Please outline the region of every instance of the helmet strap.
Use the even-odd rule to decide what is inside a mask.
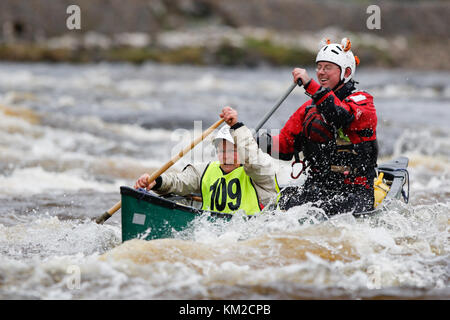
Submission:
[[[344,83],[344,79],[341,79],[336,85],[333,89],[332,87],[332,91],[335,92],[339,86],[340,86]]]

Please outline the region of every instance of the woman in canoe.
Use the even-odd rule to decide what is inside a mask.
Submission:
[[[273,163],[269,156],[261,151],[248,128],[239,121],[237,111],[229,107],[224,107],[220,116],[227,124],[222,127],[213,140],[218,156],[218,161],[202,164],[189,164],[179,173],[164,173],[149,185],[148,180],[149,174],[143,174],[136,182],[134,187],[150,189],[160,194],[174,193],[182,196],[194,193],[202,193],[202,209],[225,213],[233,213],[240,209],[249,215],[254,214],[260,211],[277,197],[279,191]]]
[[[351,51],[350,41],[344,38],[340,44],[327,41],[319,51],[316,58],[316,74],[318,82],[310,78],[306,70],[302,68],[295,68],[292,73],[295,82],[301,80],[308,96],[312,98],[301,106],[288,120],[278,135],[271,137],[267,135],[258,138],[258,142],[268,146],[267,151],[274,157],[284,160],[290,160],[295,157],[296,162],[301,162],[297,153],[303,152],[304,159],[303,166],[309,168],[307,179],[302,187],[284,189],[279,203],[282,210],[308,202],[312,202],[329,214],[333,214],[352,211],[361,212],[372,210],[374,203],[374,195],[373,182],[375,177],[378,151],[376,135],[377,117],[372,97],[369,93],[356,89],[356,82],[352,79],[359,60]]]

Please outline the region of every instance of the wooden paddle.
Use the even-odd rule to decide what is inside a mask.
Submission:
[[[257,125],[255,130],[255,134],[256,136],[258,132],[261,128],[272,115],[280,106],[284,101],[287,98],[297,85],[302,87],[302,83],[301,79],[298,79],[297,83],[292,83],[286,92],[279,99],[269,112],[267,112]],[[188,195],[183,197],[193,201],[202,202],[202,196]]]
[[[196,146],[200,142],[213,131],[224,122],[224,118],[215,123],[210,127],[202,133],[202,135],[193,140],[190,145],[186,147],[159,169],[152,174],[148,179],[148,183],[151,183],[186,154]],[[97,224],[102,224],[114,214],[118,210],[121,208],[121,200],[112,207],[103,214],[103,215],[96,219]]]

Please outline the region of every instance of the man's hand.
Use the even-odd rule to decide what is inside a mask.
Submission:
[[[227,124],[231,127],[232,126],[238,122],[238,115],[237,111],[232,108],[227,106],[222,109],[222,114],[221,112],[220,117],[224,119]]]
[[[292,74],[294,78],[294,82],[297,83],[297,82],[300,78],[303,84],[307,84],[310,80],[311,79],[308,74],[306,70],[301,68],[295,68],[292,72]]]
[[[154,181],[152,181],[149,185],[148,181],[150,177],[150,175],[146,173],[145,173],[137,180],[134,186],[135,189],[141,188],[145,188],[146,190],[150,190],[155,186],[156,182]]]

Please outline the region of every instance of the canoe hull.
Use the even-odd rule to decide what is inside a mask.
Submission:
[[[183,204],[178,201],[163,198],[152,193],[123,186],[120,188],[122,201],[122,241],[126,241],[134,238],[138,238],[148,240],[172,237],[174,231],[181,231],[187,228],[195,218],[207,212],[193,206],[193,201],[187,204]],[[379,166],[378,171],[384,173],[386,179],[390,184],[390,189],[381,206],[371,212],[354,213],[355,216],[365,216],[375,214],[380,211],[394,199],[398,199],[404,197],[403,192],[403,187],[407,181],[408,175],[407,169],[408,163],[408,159],[403,156],[392,161]],[[230,219],[233,215],[214,212],[208,212],[209,219]]]
[[[196,218],[205,213],[203,210],[199,209],[166,199],[147,192],[126,187],[121,187],[122,205],[122,241],[138,238],[148,240],[172,237],[173,231],[182,231]],[[228,214],[214,212],[210,212],[209,219],[213,220],[218,218],[223,219],[231,219],[232,215]]]
[[[134,238],[144,238],[149,240],[159,238],[165,238],[170,237],[174,230],[180,231],[186,227],[199,214],[193,210],[181,210],[174,207],[170,202],[158,197],[125,187],[121,187],[122,203],[122,242]],[[158,214],[151,214],[157,210]]]

